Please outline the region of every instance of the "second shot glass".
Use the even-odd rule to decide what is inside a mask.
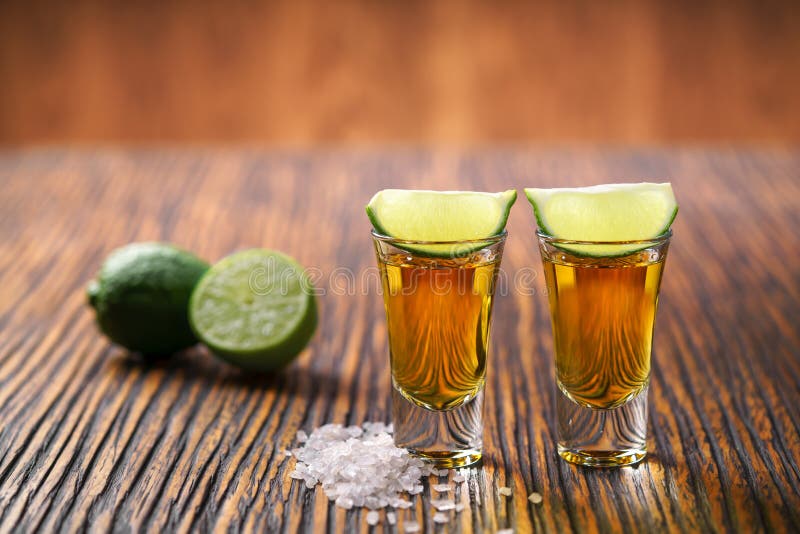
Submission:
[[[585,466],[610,467],[634,464],[645,458],[647,446],[648,400],[653,332],[661,280],[671,235],[671,231],[651,240],[615,242],[592,242],[557,239],[538,231],[537,235],[547,286],[555,349],[558,452],[567,461]],[[611,256],[601,255],[604,250],[625,251]]]

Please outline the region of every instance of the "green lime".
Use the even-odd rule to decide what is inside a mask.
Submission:
[[[636,184],[610,184],[579,188],[525,189],[526,196],[532,204],[539,228],[543,233],[559,239],[579,241],[638,241],[654,239],[668,231],[678,211],[676,199],[669,183],[640,183]],[[559,245],[566,250],[588,256],[615,256],[629,253],[642,248],[641,244],[623,245]]]
[[[199,339],[223,359],[243,368],[266,372],[274,371],[284,366],[302,351],[314,333],[317,322],[317,309],[312,284],[302,267],[291,258],[279,252],[259,249],[252,249],[230,255],[211,267],[197,285],[190,300],[189,311],[190,322]]]
[[[147,242],[131,244],[113,251],[105,261],[96,279],[91,282],[87,288],[89,303],[95,309],[98,326],[112,341],[132,351],[150,355],[167,355],[197,343],[188,321],[187,310],[190,297],[196,283],[209,268],[208,264],[188,252],[164,243]]]
[[[377,233],[397,239],[411,241],[446,242],[479,240],[500,234],[505,228],[510,209],[516,199],[516,190],[494,193],[454,191],[441,192],[437,191],[388,189],[377,192],[366,207],[366,212]],[[485,245],[478,243],[466,251],[463,245],[406,245],[401,248],[435,256],[449,256],[462,254]]]

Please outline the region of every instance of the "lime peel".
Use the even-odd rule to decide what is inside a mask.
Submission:
[[[207,263],[193,254],[168,243],[150,242],[138,242],[116,249],[105,259],[96,279],[90,282],[86,290],[89,305],[94,309],[99,329],[115,343],[149,358],[166,356],[195,344],[197,340],[188,322],[187,307],[193,290],[197,282],[210,267]]]

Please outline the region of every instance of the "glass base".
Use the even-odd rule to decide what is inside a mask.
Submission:
[[[618,467],[635,464],[642,460],[646,455],[646,450],[640,450],[617,451],[579,450],[571,450],[559,445],[558,450],[559,455],[567,461],[576,464],[591,467]]]
[[[647,398],[649,387],[645,387],[638,395],[620,407],[605,410],[595,409],[580,405],[558,390],[557,395],[558,439],[558,452],[560,456],[571,463],[593,467],[617,467],[636,464],[646,456],[647,420]]]
[[[474,398],[453,409],[445,411],[431,410],[420,406],[409,400],[393,387],[392,396],[394,439],[396,446],[408,449],[413,454],[439,468],[458,468],[473,464],[481,459],[483,426],[482,422],[484,393],[482,388]]]
[[[411,454],[420,458],[440,469],[454,469],[469,466],[481,460],[482,454],[480,450],[470,450],[453,452],[449,451],[422,451],[414,449],[408,449]]]

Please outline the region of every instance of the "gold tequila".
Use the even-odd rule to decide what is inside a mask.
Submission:
[[[485,376],[493,294],[500,258],[479,256],[452,259],[430,258],[402,252],[379,256],[388,328],[392,376],[395,389],[413,403],[431,410],[448,410],[458,407],[476,396],[483,388]]]
[[[647,252],[638,253],[620,258],[583,258],[563,252],[545,258],[543,262],[553,325],[557,378],[560,389],[575,402],[596,409],[611,409],[623,404],[640,393],[649,383],[653,329],[664,258],[652,263]]]

